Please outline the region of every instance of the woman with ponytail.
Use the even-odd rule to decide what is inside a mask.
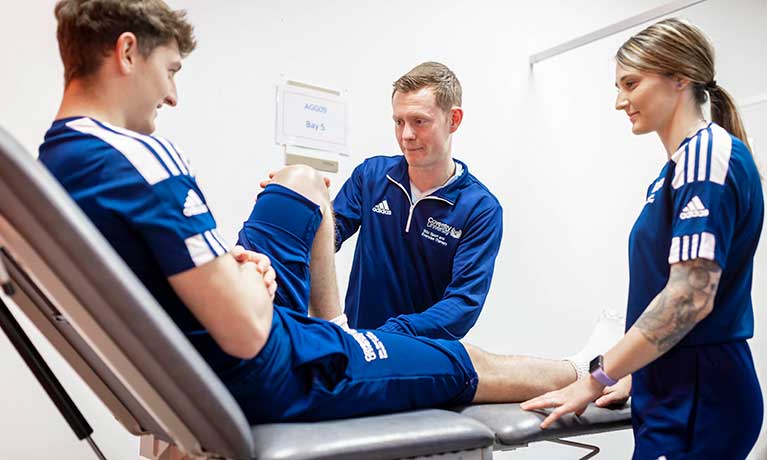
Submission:
[[[632,396],[632,418],[635,441],[634,459],[745,459],[756,441],[763,419],[763,400],[747,340],[754,332],[751,292],[754,257],[764,218],[764,203],[759,173],[751,154],[742,121],[729,94],[715,79],[713,46],[698,27],[680,19],[666,19],[647,28],[625,42],[616,54],[617,109],[628,114],[634,134],[657,133],[668,154],[658,176],[648,187],[645,204],[629,236],[630,279],[626,335],[612,349],[592,361],[590,375],[561,390],[548,393],[522,404],[525,409],[556,408],[541,425],[544,429],[566,412],[582,412],[591,400],[604,405]],[[712,122],[704,119],[703,106],[710,99]]]

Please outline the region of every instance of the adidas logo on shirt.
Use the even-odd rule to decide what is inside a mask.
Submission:
[[[372,208],[372,211],[378,213],[386,215],[391,215],[392,213],[389,207],[387,200],[384,200]]]
[[[683,209],[679,216],[682,220],[699,217],[705,217],[709,215],[709,210],[705,208],[705,207],[699,197],[696,194]]]
[[[208,213],[209,211],[208,207],[203,203],[200,197],[194,190],[190,189],[185,200],[184,205],[183,214],[187,217],[191,217],[197,215]]]

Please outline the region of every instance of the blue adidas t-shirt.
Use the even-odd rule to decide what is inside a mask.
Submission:
[[[224,370],[240,362],[224,353],[175,293],[168,282],[167,277],[201,265],[228,251],[227,245],[217,230],[215,222],[185,158],[178,148],[168,140],[154,136],[144,135],[85,117],[56,120],[48,131],[40,148],[39,159],[59,181],[198,350],[216,370]]]
[[[752,156],[744,144],[719,126],[712,123],[684,141],[649,187],[645,205],[632,230],[629,241],[630,281],[626,329],[631,327],[654,298],[667,284],[671,264],[701,258],[714,261],[723,269],[712,313],[698,324],[679,345],[713,344],[746,339],[753,336],[754,325],[751,292],[754,256],[762,228],[764,207],[760,177]]]

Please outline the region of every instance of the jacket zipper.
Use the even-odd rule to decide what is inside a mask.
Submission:
[[[409,233],[412,218],[415,206],[422,201],[429,199],[434,200],[442,201],[452,206],[454,203],[446,199],[440,197],[434,196],[429,195],[429,196],[422,197],[413,204],[411,197],[408,193],[404,186],[387,174],[387,178],[401,189],[406,196],[410,205],[408,217],[405,229],[405,233]]]

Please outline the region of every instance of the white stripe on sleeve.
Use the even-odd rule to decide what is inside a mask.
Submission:
[[[227,252],[225,247],[214,237],[210,231],[205,231],[204,236],[206,240],[210,245],[213,249],[216,255],[221,255]]]
[[[216,258],[218,256],[211,250],[211,246],[206,241],[203,234],[198,234],[185,239],[185,243],[191,259],[196,266],[200,266]]]
[[[222,236],[218,230],[219,229],[212,229],[211,233],[218,243],[224,248],[225,252],[228,252],[231,248],[231,247],[228,243]]]
[[[691,240],[691,250],[690,259],[695,259],[698,257],[699,251],[699,242],[700,238],[699,234],[693,234]]]
[[[680,258],[680,237],[673,237],[671,243],[670,251],[668,260],[670,265],[671,264],[679,262]]]
[[[715,252],[716,240],[714,235],[708,232],[703,232],[701,236],[700,248],[698,252],[698,257],[708,259],[714,261],[715,259]]]

